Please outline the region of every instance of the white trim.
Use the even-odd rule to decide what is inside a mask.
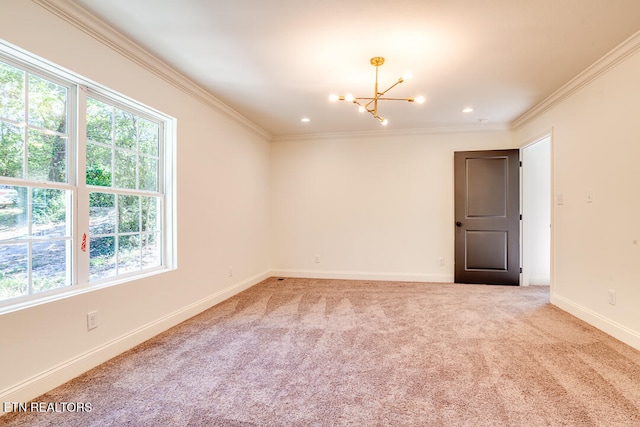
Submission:
[[[269,270],[234,284],[228,287],[125,334],[35,375],[0,392],[0,402],[27,402],[101,364],[164,331],[188,319],[270,277]]]
[[[592,82],[640,50],[640,31],[638,31],[604,56],[564,85],[544,100],[517,118],[511,123],[511,127],[515,129],[539,117],[544,113]]]
[[[550,279],[547,277],[542,277],[530,276],[529,278],[528,276],[528,281],[527,285],[531,285],[534,286],[538,285],[545,286],[550,286]]]
[[[275,269],[271,271],[271,276],[277,277],[298,278],[327,279],[388,281],[411,282],[446,283],[453,283],[455,277],[451,274],[432,274],[410,273],[372,272],[338,271],[299,270],[279,270]]]
[[[580,305],[559,295],[552,293],[550,298],[550,302],[563,310],[593,326],[607,334],[621,341],[640,351],[640,332],[628,328],[594,311]]]
[[[526,140],[521,144],[517,146],[521,149],[524,149],[529,147],[537,143],[542,141],[547,138],[552,138],[553,128],[550,128],[539,134],[540,135]]]
[[[473,125],[461,126],[440,127],[411,129],[397,129],[399,130],[384,129],[372,131],[346,132],[306,134],[280,135],[273,136],[272,142],[283,141],[316,140],[338,139],[342,138],[365,137],[369,138],[374,137],[391,137],[407,135],[444,134],[475,132],[490,132],[507,131],[511,129],[509,125],[503,124],[489,124],[485,125],[479,124],[471,124]]]
[[[170,66],[153,55],[131,40],[84,9],[74,2],[63,0],[32,0],[32,1],[98,41],[139,66],[195,99],[263,137],[271,139],[272,135],[262,128],[225,104],[202,87],[198,85]]]

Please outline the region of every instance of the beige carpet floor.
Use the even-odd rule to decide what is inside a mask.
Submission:
[[[0,418],[2,426],[511,426],[640,426],[640,353],[549,304],[548,288],[468,285],[271,278],[36,399],[47,402],[91,402],[91,413],[11,413]]]

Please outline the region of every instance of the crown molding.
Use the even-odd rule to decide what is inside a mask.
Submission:
[[[72,0],[31,0],[36,4],[42,7],[119,54],[188,95],[196,99],[211,108],[261,136],[271,141],[272,135],[264,129],[248,119],[222,102],[206,90],[122,34],[81,7]]]
[[[412,135],[444,134],[463,133],[497,132],[506,131],[510,131],[511,127],[507,124],[488,124],[478,125],[474,124],[472,125],[450,126],[446,127],[444,126],[429,128],[420,128],[393,130],[385,129],[370,131],[337,132],[331,133],[298,134],[284,135],[277,135],[272,138],[272,142],[337,139],[353,138],[364,137],[368,138],[377,137],[392,137]]]
[[[544,100],[520,116],[511,123],[511,128],[516,129],[536,118],[540,116],[601,76],[609,71],[640,50],[640,31],[638,31],[567,83]]]
[[[640,30],[541,102],[517,118],[508,125],[495,125],[442,127],[399,131],[376,131],[286,135],[273,135],[222,102],[201,86],[197,84],[119,32],[84,9],[72,0],[31,0],[37,4],[144,69],[165,81],[181,91],[268,140],[278,141],[320,139],[354,137],[391,136],[413,134],[426,134],[514,130],[537,118],[640,50]]]

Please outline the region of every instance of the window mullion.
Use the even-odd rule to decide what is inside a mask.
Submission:
[[[29,178],[28,170],[29,164],[28,160],[29,152],[29,86],[29,73],[24,71],[24,112],[23,135],[23,139],[24,143],[23,147],[23,161],[22,178],[26,180]]]
[[[76,172],[75,176],[77,188],[77,194],[75,206],[77,220],[75,221],[76,227],[74,235],[77,236],[74,247],[76,271],[78,284],[85,284],[89,283],[90,242],[89,235],[89,190],[86,184],[86,90],[84,86],[79,86],[79,90],[77,91],[76,102],[77,119],[75,137]]]
[[[33,223],[32,195],[33,189],[28,187],[27,196],[27,203],[26,207],[27,211],[27,277],[28,293],[30,296],[33,292],[33,268],[32,249],[33,245],[32,236],[33,235],[32,231]]]

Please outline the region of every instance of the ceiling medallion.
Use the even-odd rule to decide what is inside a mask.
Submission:
[[[389,100],[405,101],[419,103],[423,103],[425,100],[423,96],[419,96],[414,98],[388,98],[384,96],[387,92],[397,85],[411,78],[411,72],[407,73],[384,91],[379,91],[378,84],[378,69],[385,61],[383,57],[373,57],[370,61],[371,65],[376,67],[376,74],[374,96],[372,97],[356,97],[349,93],[343,96],[334,95],[330,95],[329,99],[333,102],[338,101],[343,101],[352,102],[358,105],[360,112],[368,112],[384,126],[388,125],[388,120],[378,114],[378,101]]]

